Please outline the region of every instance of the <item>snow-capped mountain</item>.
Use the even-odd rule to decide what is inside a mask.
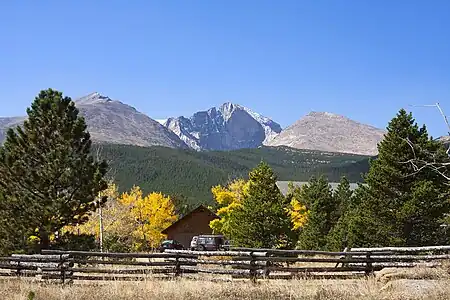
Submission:
[[[194,113],[190,118],[184,117],[170,118],[163,124],[176,134],[190,147],[197,150],[230,150],[244,148],[254,148],[262,145],[272,140],[282,129],[279,124],[243,106],[229,102],[222,104],[219,108],[214,107],[207,110]]]
[[[155,121],[156,121],[162,125],[164,125],[167,120],[168,119],[155,119]]]

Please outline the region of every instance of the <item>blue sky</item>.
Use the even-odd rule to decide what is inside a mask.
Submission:
[[[383,128],[401,107],[439,102],[450,115],[450,1],[367,1],[326,1],[202,0],[64,1],[1,1],[0,6],[0,116],[23,115],[26,108],[41,89],[52,87],[74,98],[96,91],[127,103],[155,118],[184,115],[229,101],[247,106],[287,126],[312,110],[333,112]],[[418,122],[427,124],[431,133],[436,136],[446,133],[446,128],[436,109],[412,108]]]

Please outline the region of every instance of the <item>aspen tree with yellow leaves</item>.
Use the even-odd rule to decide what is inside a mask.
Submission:
[[[215,200],[219,207],[216,213],[221,219],[216,219],[210,222],[210,226],[215,233],[219,233],[223,234],[228,237],[232,238],[233,234],[233,230],[235,229],[237,224],[234,221],[234,212],[241,207],[244,196],[248,191],[248,182],[243,179],[236,179],[228,184],[226,187],[220,185],[214,186],[211,190]]]
[[[102,223],[106,250],[127,251],[144,251],[156,248],[165,236],[160,232],[178,219],[175,213],[175,208],[170,198],[165,196],[161,193],[153,192],[144,197],[143,193],[139,187],[135,186],[128,192],[126,192],[119,196],[117,187],[114,183],[110,183],[107,189],[103,191],[101,196],[107,196],[108,200],[102,208]],[[98,241],[100,238],[100,220],[98,212],[92,214],[87,222],[81,225],[76,226],[66,227],[65,230],[77,234],[94,234]]]
[[[108,199],[106,203],[102,205],[101,211],[101,215],[103,231],[103,239],[105,243],[105,248],[110,251],[114,249],[124,251],[129,249],[132,242],[130,238],[133,231],[133,220],[128,212],[128,208],[119,202],[119,194],[117,185],[110,181],[107,188],[98,195],[101,199],[104,195]],[[75,234],[82,235],[80,234],[94,235],[97,241],[100,242],[100,211],[98,210],[90,215],[88,221],[80,225],[74,226],[66,226],[63,232],[69,232]],[[120,247],[117,245],[123,245]]]
[[[297,198],[293,197],[292,198],[290,202],[290,206],[287,210],[289,217],[290,215],[293,230],[298,230],[302,228],[307,223],[308,219],[309,211],[305,205],[300,202]]]
[[[170,198],[165,196],[161,193],[153,192],[144,197],[140,187],[134,186],[129,193],[125,193],[120,197],[119,201],[123,206],[127,207],[127,211],[132,222],[133,226],[132,236],[133,238],[133,243],[132,248],[136,251],[143,251],[158,247],[160,243],[166,236],[160,232],[177,220],[177,217],[175,213],[175,208]]]

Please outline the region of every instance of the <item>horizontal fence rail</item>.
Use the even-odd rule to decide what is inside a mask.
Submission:
[[[412,247],[356,248],[346,249],[342,252],[241,248],[231,248],[227,251],[207,251],[167,250],[162,253],[110,253],[79,251],[43,250],[42,254],[30,255],[13,255],[9,257],[0,257],[0,276],[17,277],[30,277],[42,280],[52,280],[63,283],[70,283],[76,280],[146,280],[150,278],[173,278],[181,276],[198,278],[200,276],[207,278],[229,280],[235,278],[245,278],[254,281],[258,279],[329,278],[352,278],[364,276],[369,276],[375,272],[387,267],[406,268],[418,266],[434,267],[441,265],[443,261],[450,260],[450,246],[433,246],[429,247]]]

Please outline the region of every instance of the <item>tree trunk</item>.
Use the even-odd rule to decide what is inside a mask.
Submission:
[[[41,228],[40,227],[39,233],[40,241],[39,248],[39,252],[41,252],[40,250],[46,249],[50,249],[49,248],[50,241],[48,232],[45,229]]]

